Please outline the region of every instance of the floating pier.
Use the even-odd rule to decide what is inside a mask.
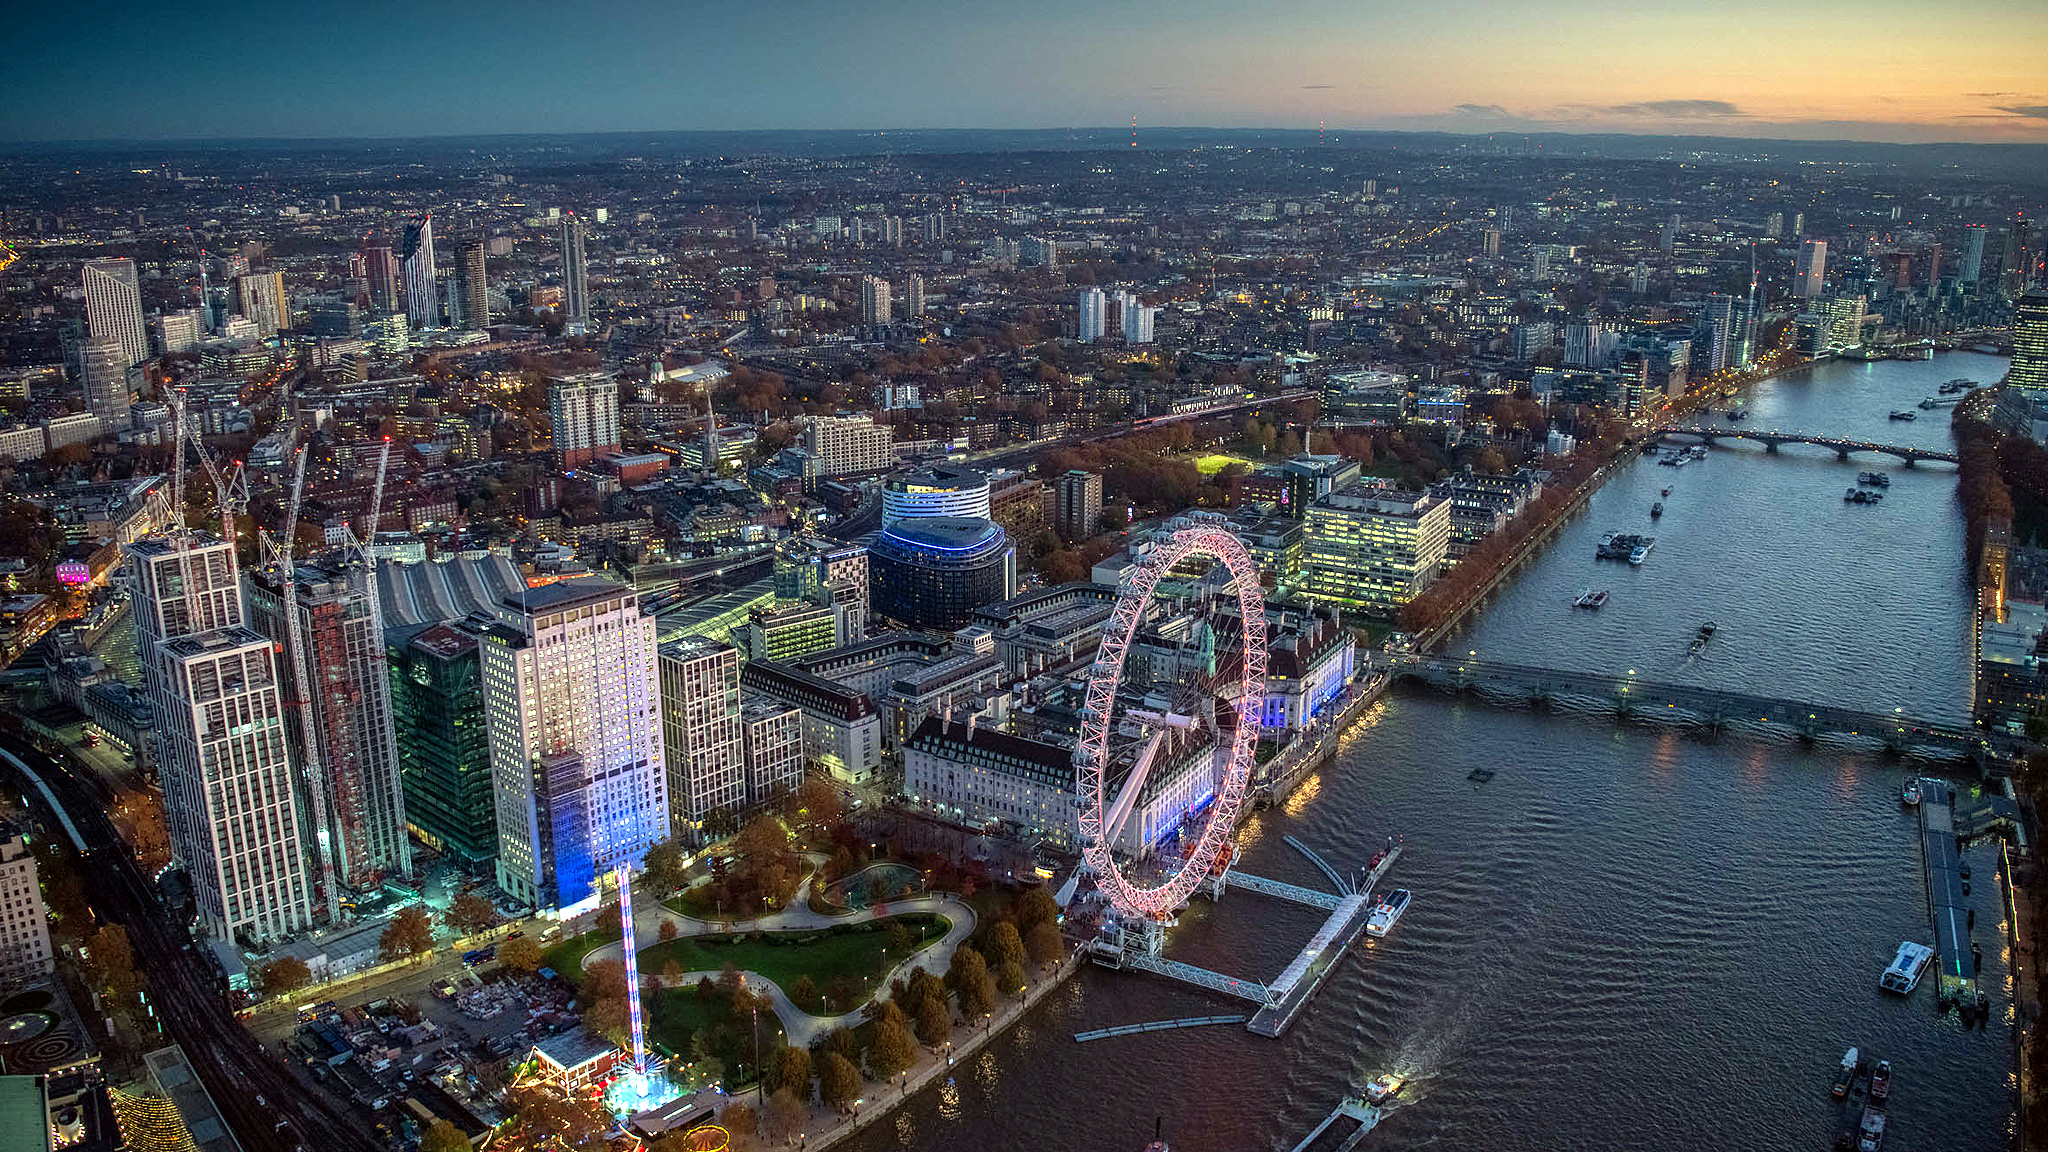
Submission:
[[[1276,1038],[1290,1026],[1362,931],[1374,908],[1372,889],[1398,859],[1403,849],[1395,846],[1371,871],[1360,891],[1341,897],[1329,918],[1269,988],[1270,997],[1246,1025],[1249,1031],[1259,1035]]]
[[[1929,908],[1934,931],[1939,995],[1944,1004],[1952,1002],[1973,1008],[1976,1001],[1975,962],[1971,953],[1969,912],[1963,896],[1959,851],[1955,828],[1953,791],[1947,783],[1922,779],[1923,802],[1919,807],[1923,861],[1929,895]]]
[[[1244,1024],[1248,1018],[1244,1015],[1215,1015],[1211,1016],[1185,1018],[1119,1026],[1076,1033],[1074,1037],[1076,1042],[1087,1042],[1114,1037],[1169,1030],[1217,1025]]]
[[[1383,1114],[1383,1108],[1358,1100],[1347,1100],[1335,1109],[1301,1141],[1293,1147],[1292,1152],[1348,1152],[1379,1122]]]

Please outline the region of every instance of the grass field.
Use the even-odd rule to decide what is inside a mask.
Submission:
[[[598,947],[621,940],[623,934],[621,926],[614,925],[559,941],[543,949],[541,962],[574,983],[580,983],[584,958]]]
[[[1224,453],[1210,453],[1197,457],[1194,462],[1199,472],[1205,477],[1216,475],[1232,464],[1241,464],[1248,470],[1256,466],[1255,461],[1245,457]]]
[[[912,934],[912,950],[943,938],[951,924],[943,915],[921,913],[890,917],[845,929],[738,936],[684,937],[643,948],[638,961],[642,973],[659,974],[673,961],[683,972],[720,970],[727,963],[743,971],[756,971],[790,993],[798,978],[807,976],[821,992],[836,978],[845,977],[854,981],[879,980],[888,968],[904,959],[905,953],[886,954],[885,923],[900,923]],[[809,1011],[819,1006],[814,1003],[799,1005]]]

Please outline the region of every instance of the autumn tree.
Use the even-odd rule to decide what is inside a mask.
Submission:
[[[743,1139],[752,1137],[756,1133],[758,1126],[758,1118],[753,1106],[736,1102],[726,1106],[719,1114],[719,1125],[736,1138]]]
[[[1042,967],[1053,965],[1061,959],[1065,952],[1064,941],[1057,926],[1052,921],[1041,921],[1029,930],[1025,938],[1026,952],[1031,962]]]
[[[656,892],[665,893],[680,889],[687,881],[688,850],[673,838],[650,846],[644,854],[639,878]]]
[[[860,1096],[862,1079],[858,1068],[844,1056],[836,1052],[827,1052],[819,1064],[819,1084],[821,1096],[827,1104],[839,1109],[846,1109]]]
[[[541,966],[542,954],[538,943],[531,937],[522,935],[505,940],[498,947],[498,959],[504,966],[518,971],[533,972]]]
[[[996,988],[1007,994],[1014,994],[1022,990],[1027,982],[1023,966],[1017,959],[1003,960],[997,967],[994,977]]]
[[[1007,920],[999,920],[992,925],[986,941],[987,959],[998,967],[1010,963],[1021,963],[1024,956],[1024,948],[1016,924]]]
[[[916,1056],[915,1042],[900,1017],[900,1012],[897,1017],[878,1022],[869,1053],[870,1066],[879,1078],[886,1078],[906,1070],[914,1063]]]
[[[118,924],[109,923],[94,932],[85,943],[84,954],[85,968],[101,990],[118,999],[132,996],[142,988],[142,978],[136,966],[133,951],[126,929]]]
[[[429,1123],[421,1134],[418,1152],[469,1152],[472,1146],[468,1137],[458,1126],[444,1119],[436,1118]]]
[[[995,999],[995,989],[983,955],[971,947],[961,946],[954,954],[947,976],[947,982],[958,996],[963,1014],[969,1018],[992,1011]]]
[[[379,944],[380,959],[387,961],[401,959],[423,954],[431,950],[433,939],[432,922],[423,905],[413,904],[401,909],[381,934]]]
[[[525,1152],[580,1152],[585,1149],[595,1150],[604,1147],[607,1133],[615,1121],[597,1100],[583,1096],[564,1096],[539,1088],[518,1088],[513,1090],[510,1102],[518,1123],[518,1132],[511,1145]]]
[[[808,1049],[789,1045],[771,1056],[767,1080],[772,1090],[780,1088],[791,1091],[805,1098],[809,1097],[812,1078],[812,1059]]]
[[[953,1025],[952,1016],[943,996],[924,999],[918,1006],[916,1012],[916,1037],[928,1046],[937,1046],[950,1037]]]
[[[310,970],[305,961],[295,956],[284,956],[265,966],[261,973],[262,986],[265,992],[272,995],[281,995],[303,986],[311,980]]]
[[[801,1094],[787,1087],[779,1089],[773,1093],[767,1104],[766,1117],[770,1132],[779,1136],[786,1142],[791,1132],[798,1130],[807,1121],[809,1113],[805,1102],[809,1097],[810,1086],[807,1080]]]
[[[489,900],[472,892],[464,892],[456,896],[443,916],[443,920],[464,935],[471,935],[485,930],[497,924],[500,918],[495,908]]]

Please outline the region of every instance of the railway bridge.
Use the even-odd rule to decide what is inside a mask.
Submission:
[[[1855,453],[1869,453],[1889,455],[1898,458],[1909,468],[1921,461],[1959,463],[1956,452],[1779,430],[1682,426],[1663,426],[1652,431],[1649,438],[1652,442],[1669,437],[1691,437],[1711,446],[1721,440],[1745,440],[1764,444],[1766,451],[1774,452],[1784,443],[1812,444],[1834,450],[1840,459],[1847,460]]]

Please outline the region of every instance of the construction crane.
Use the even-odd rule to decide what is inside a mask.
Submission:
[[[295,557],[296,532],[302,500],[307,448],[301,445],[297,450],[293,482],[281,538],[259,529],[258,535],[263,551],[263,563],[279,587],[280,609],[286,634],[286,658],[290,663],[294,693],[283,705],[297,714],[302,746],[301,765],[317,846],[316,852],[330,925],[341,924],[336,849],[328,817],[325,767],[311,709],[312,688],[299,619]]]
[[[369,649],[381,658],[385,651],[384,624],[377,577],[377,562],[374,547],[381,520],[382,502],[392,447],[391,438],[386,436],[382,446],[371,498],[355,549],[355,562],[349,566],[349,599],[364,610],[369,628]],[[400,870],[409,878],[412,872],[409,836],[404,831],[403,796],[398,784],[399,754],[391,708],[369,708],[367,712],[381,730],[375,736],[394,771],[384,776],[392,791],[388,798],[389,810],[399,814],[397,843]]]

